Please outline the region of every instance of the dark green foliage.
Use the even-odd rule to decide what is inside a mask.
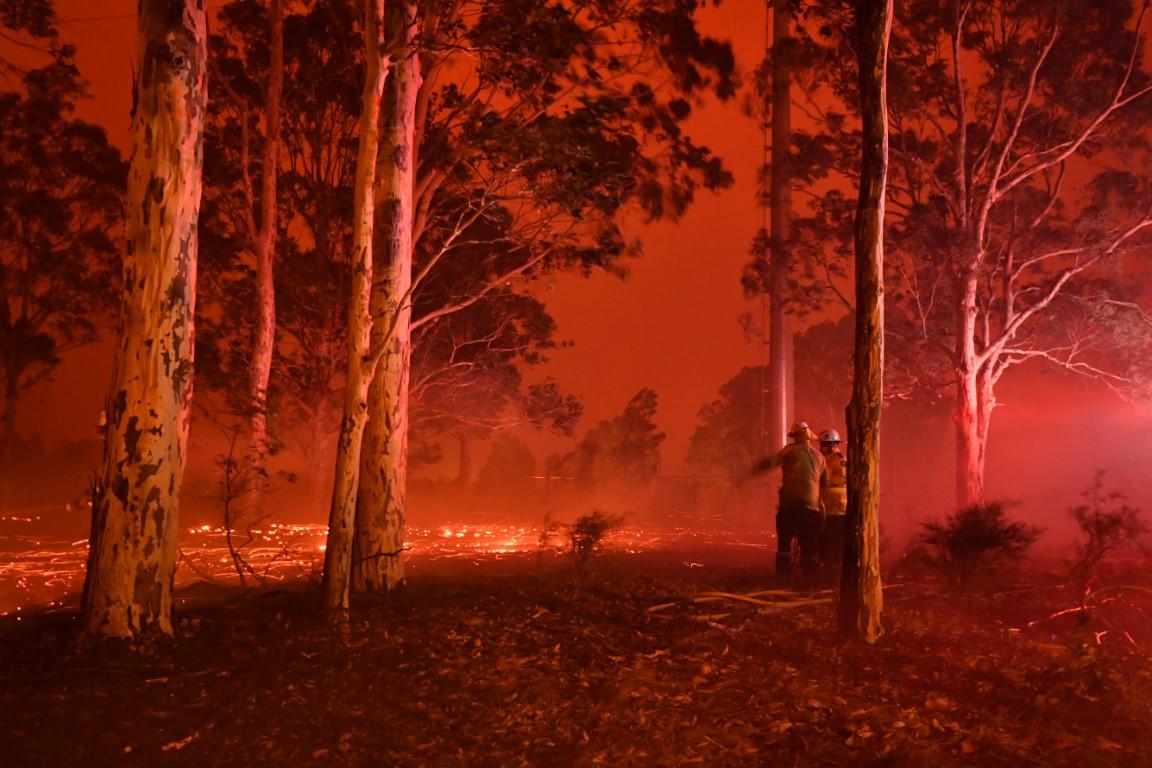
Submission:
[[[929,548],[926,556],[930,564],[946,577],[950,584],[960,591],[967,592],[979,581],[988,580],[996,569],[1021,561],[1027,550],[1043,533],[1043,529],[1010,520],[1007,516],[1004,502],[992,501],[973,505],[947,517],[944,522],[924,522],[920,540]]]
[[[1104,483],[1105,471],[1098,470],[1091,485],[1081,494],[1085,502],[1069,509],[1069,513],[1076,522],[1083,538],[1077,543],[1075,551],[1076,559],[1072,564],[1069,577],[1069,585],[1079,596],[1084,596],[1090,591],[1094,581],[1098,578],[1100,565],[1110,554],[1136,546],[1139,540],[1149,529],[1140,510],[1127,504],[1127,496],[1120,492],[1107,490]]]

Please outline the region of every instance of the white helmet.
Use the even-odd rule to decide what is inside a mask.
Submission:
[[[788,432],[789,437],[795,438],[798,442],[801,438],[806,441],[813,435],[806,421],[796,421],[790,428]]]
[[[818,440],[823,443],[838,443],[842,441],[837,431],[833,429],[827,429],[820,432]]]
[[[802,435],[807,436],[811,434],[808,427],[808,421],[797,421],[797,423],[788,427],[788,435]]]

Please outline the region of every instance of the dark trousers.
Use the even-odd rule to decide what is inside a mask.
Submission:
[[[844,551],[846,530],[846,514],[828,514],[825,516],[821,544],[823,566],[825,578],[833,584],[838,584]]]
[[[776,518],[777,543],[776,564],[776,572],[779,577],[791,576],[794,566],[798,565],[803,575],[810,578],[817,576],[819,557],[818,546],[822,524],[822,516],[819,511],[797,506],[780,504]],[[794,563],[792,555],[792,547],[794,540],[798,545],[799,552],[798,563]]]

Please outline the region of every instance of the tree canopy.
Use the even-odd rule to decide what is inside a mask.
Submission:
[[[898,2],[889,64],[891,153],[886,252],[887,337],[892,346],[889,359],[904,365],[906,383],[918,393],[953,391],[959,442],[958,494],[969,502],[982,495],[984,453],[1000,378],[1017,364],[1040,359],[1125,389],[1146,379],[1124,361],[1146,355],[1126,353],[1084,321],[1087,317],[1105,318],[1098,296],[1114,297],[1122,326],[1136,329],[1140,301],[1142,272],[1129,268],[1131,255],[1146,247],[1152,224],[1152,190],[1148,183],[1152,145],[1145,129],[1152,85],[1144,60],[1148,7],[1125,0],[1052,4],[1035,0],[960,0],[943,3]],[[796,133],[793,151],[800,180],[816,192],[808,214],[797,221],[791,245],[804,265],[797,279],[824,285],[830,298],[850,306],[845,289],[853,198],[846,185],[856,178],[860,136],[853,41],[845,4],[831,2],[809,6],[798,27],[805,32],[801,97],[814,127]],[[1143,336],[1134,332],[1126,340],[1141,345]]]
[[[0,218],[0,373],[4,403],[0,453],[11,448],[18,399],[23,392],[53,374],[64,352],[95,341],[102,324],[111,320],[119,277],[118,247],[126,166],[118,151],[109,144],[103,129],[75,117],[75,103],[83,94],[83,83],[70,57],[24,73],[19,91],[0,92],[0,205],[7,214]]]
[[[661,464],[660,447],[666,436],[653,421],[658,408],[658,395],[653,389],[644,388],[631,398],[621,413],[609,419],[601,420],[582,437],[574,450],[563,459],[562,470],[572,475],[577,484],[585,486],[630,487],[647,485],[657,476]]]

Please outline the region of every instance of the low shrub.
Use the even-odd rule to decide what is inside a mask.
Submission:
[[[1024,556],[1027,550],[1043,534],[1043,529],[1008,519],[1003,501],[990,501],[969,506],[946,518],[944,522],[925,522],[919,539],[925,546],[925,557],[929,565],[942,574],[952,586],[962,592],[970,591],[978,581],[991,579],[994,574],[1005,566],[1019,562]]]
[[[1075,559],[1070,565],[1068,586],[1080,597],[1087,596],[1098,578],[1101,565],[1110,554],[1135,547],[1140,539],[1149,529],[1143,519],[1141,510],[1127,505],[1127,498],[1123,493],[1107,490],[1104,481],[1105,471],[1098,470],[1091,485],[1082,494],[1085,503],[1069,508],[1069,513],[1076,522],[1082,536],[1075,549]]]

